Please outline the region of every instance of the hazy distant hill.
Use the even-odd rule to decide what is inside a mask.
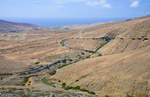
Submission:
[[[13,32],[11,33],[19,32],[23,32],[35,30],[38,30],[40,28],[37,26],[32,24],[22,23],[11,22],[3,20],[0,20],[0,33],[4,33]]]

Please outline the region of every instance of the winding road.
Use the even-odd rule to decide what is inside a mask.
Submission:
[[[56,65],[60,63],[64,63],[63,62],[64,59],[59,59],[61,60],[58,60],[50,64],[45,65],[43,66],[35,67],[31,69],[30,69],[27,71],[12,73],[10,73],[0,74],[0,76],[5,76],[20,75],[25,75],[32,74],[45,70],[45,69],[49,69],[51,67]],[[106,36],[107,37],[93,38],[71,38],[63,39],[62,41],[62,45],[70,49],[74,50],[78,50],[90,53],[94,53],[93,54],[98,52],[96,51],[94,51],[77,48],[71,47],[70,46],[66,44],[66,40],[67,41],[70,39],[78,39],[82,40],[80,39],[85,40],[92,40],[90,39],[95,40],[103,40],[107,41],[107,42],[111,40],[111,38],[110,38]],[[75,62],[80,61],[76,59],[75,60],[71,59],[65,59],[66,61]]]
[[[107,37],[94,38],[69,38],[62,40],[62,46],[64,46],[68,48],[73,50],[77,50],[86,52],[91,53],[97,53],[97,51],[95,51],[83,49],[72,47],[66,44],[65,42],[71,39],[75,39],[86,40],[105,40],[107,42],[111,40],[111,38],[110,38],[106,36]]]

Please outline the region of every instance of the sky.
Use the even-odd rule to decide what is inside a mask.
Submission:
[[[150,14],[150,0],[0,0],[0,18],[108,18],[127,17],[137,17],[146,15]]]

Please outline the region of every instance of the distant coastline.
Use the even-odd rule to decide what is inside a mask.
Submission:
[[[72,18],[71,20],[71,18],[67,19],[68,18],[56,19],[57,18],[53,19],[28,19],[14,18],[6,18],[5,20],[11,21],[14,22],[20,22],[33,24],[43,27],[59,27],[69,25],[76,25],[80,24],[78,25],[82,24],[80,25],[85,24],[91,24],[101,22],[117,21],[126,20],[130,18],[106,18],[102,19],[94,18],[87,18],[83,19],[81,18],[79,19],[75,18],[77,19]]]

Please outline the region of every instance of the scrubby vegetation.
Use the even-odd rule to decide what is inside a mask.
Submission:
[[[127,93],[127,97],[134,97],[132,96],[128,94]]]
[[[3,80],[3,77],[0,77],[0,80]]]
[[[81,55],[85,55],[85,53],[83,52],[81,52]]]
[[[35,64],[40,64],[40,62],[35,62]]]
[[[63,47],[64,46],[63,41],[62,39],[60,42],[60,43]]]
[[[65,59],[61,61],[64,63],[66,63],[68,61]]]
[[[102,56],[102,54],[98,54],[98,56]]]
[[[70,90],[70,89],[74,90],[78,90],[83,92],[87,92],[87,93],[95,95],[95,92],[87,90],[88,89],[80,88],[80,86],[76,86],[76,87],[66,85],[66,83],[62,83],[62,88],[65,90]]]
[[[148,40],[148,38],[144,38],[143,40]]]
[[[40,81],[45,84],[50,86],[55,87],[55,83],[49,80],[44,77],[44,79],[43,77]]]
[[[56,74],[56,70],[54,70],[48,73],[51,75],[55,75]]]
[[[80,80],[77,80],[74,82],[78,82]]]
[[[27,77],[25,77],[22,83],[22,85],[25,85],[29,80],[29,78]]]
[[[68,64],[61,64],[58,68],[60,69],[64,67],[70,65]]]
[[[14,75],[12,73],[0,73],[0,76],[7,76]]]
[[[24,79],[24,83],[28,82],[29,78],[27,77],[25,78]]]

